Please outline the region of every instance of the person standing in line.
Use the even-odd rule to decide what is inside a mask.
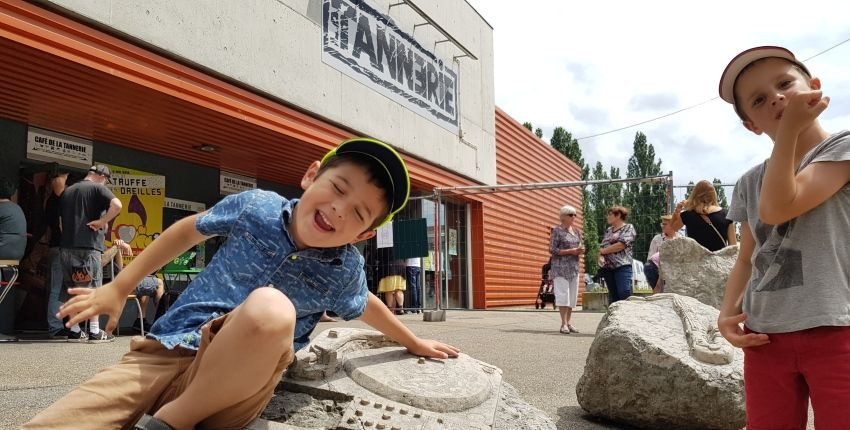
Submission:
[[[412,313],[421,313],[421,284],[420,280],[421,270],[421,257],[414,257],[406,259],[406,278],[411,300],[410,306],[413,308]]]
[[[104,185],[111,182],[111,172],[106,165],[96,165],[91,167],[83,180],[67,188],[62,195],[60,203],[62,238],[60,248],[60,258],[63,275],[63,286],[60,296],[60,301],[64,302],[70,299],[69,288],[91,287],[96,288],[101,286],[102,280],[101,254],[105,251],[105,232],[109,222],[119,214],[122,208],[122,202]],[[96,343],[111,342],[115,337],[110,333],[100,330],[98,315],[89,319],[88,328],[85,333],[76,325],[70,328],[74,336],[69,335],[68,341]]]
[[[392,247],[378,249],[377,254],[378,260],[377,267],[379,283],[378,284],[377,292],[384,295],[385,302],[390,311],[397,315],[401,314],[404,306],[404,292],[406,289],[406,259],[394,259]]]
[[[561,320],[560,334],[579,333],[571,324],[572,309],[576,306],[578,290],[579,262],[579,256],[585,253],[581,235],[573,226],[576,215],[576,210],[573,206],[565,205],[559,211],[561,223],[551,229],[550,242],[551,266],[549,272],[549,277],[553,282],[555,298],[555,305],[558,306]]]
[[[606,231],[599,252],[599,265],[609,293],[609,304],[626,299],[632,294],[633,258],[633,244],[637,234],[633,225],[625,222],[630,211],[622,206],[613,206],[607,210],[607,221],[610,226]]]
[[[62,236],[60,221],[61,217],[60,204],[61,197],[65,190],[68,177],[68,172],[58,172],[52,173],[49,182],[49,195],[45,202],[45,220],[47,224],[47,230],[40,242],[49,247],[47,261],[49,275],[47,284],[49,289],[47,308],[47,320],[50,339],[79,339],[81,332],[74,332],[64,327],[63,322],[56,317],[61,305],[59,297],[62,286],[62,268],[59,256]]]

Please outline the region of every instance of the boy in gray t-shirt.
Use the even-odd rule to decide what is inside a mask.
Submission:
[[[745,355],[744,374],[748,428],[806,428],[809,396],[812,403],[818,428],[845,428],[850,418],[850,325],[850,185],[850,130],[831,134],[822,129],[817,119],[830,103],[820,90],[821,84],[787,49],[776,47],[758,47],[743,52],[734,58],[725,69],[720,82],[720,97],[733,105],[746,128],[756,134],[766,133],[775,143],[769,160],[745,172],[736,185],[728,218],[742,223],[739,255],[730,275],[718,323],[719,331],[733,345],[743,348]]]

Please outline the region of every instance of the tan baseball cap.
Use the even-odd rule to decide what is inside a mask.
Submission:
[[[766,58],[779,58],[784,59],[800,67],[806,74],[811,75],[807,68],[799,61],[795,57],[793,53],[788,49],[776,46],[759,46],[743,51],[733,58],[728,64],[722,74],[719,85],[719,96],[725,101],[731,104],[735,104],[734,93],[734,85],[741,72],[750,64],[758,60]]]

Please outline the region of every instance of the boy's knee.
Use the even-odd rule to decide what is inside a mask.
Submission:
[[[250,325],[249,330],[258,334],[277,335],[291,333],[294,329],[296,318],[296,312],[293,304],[283,293],[273,288],[260,288],[251,293],[246,300],[240,313],[245,323]]]

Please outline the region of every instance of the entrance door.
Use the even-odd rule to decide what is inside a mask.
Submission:
[[[440,245],[439,256],[441,272],[440,303],[441,308],[457,308],[466,309],[470,307],[469,296],[469,282],[467,245],[466,204],[449,201],[442,201],[440,207],[440,214],[439,219]],[[435,277],[435,258],[431,257],[422,266],[425,273],[425,307],[434,307]],[[429,246],[431,250],[435,250],[434,232],[435,210],[436,203],[431,200],[422,200],[422,213],[428,224]]]

